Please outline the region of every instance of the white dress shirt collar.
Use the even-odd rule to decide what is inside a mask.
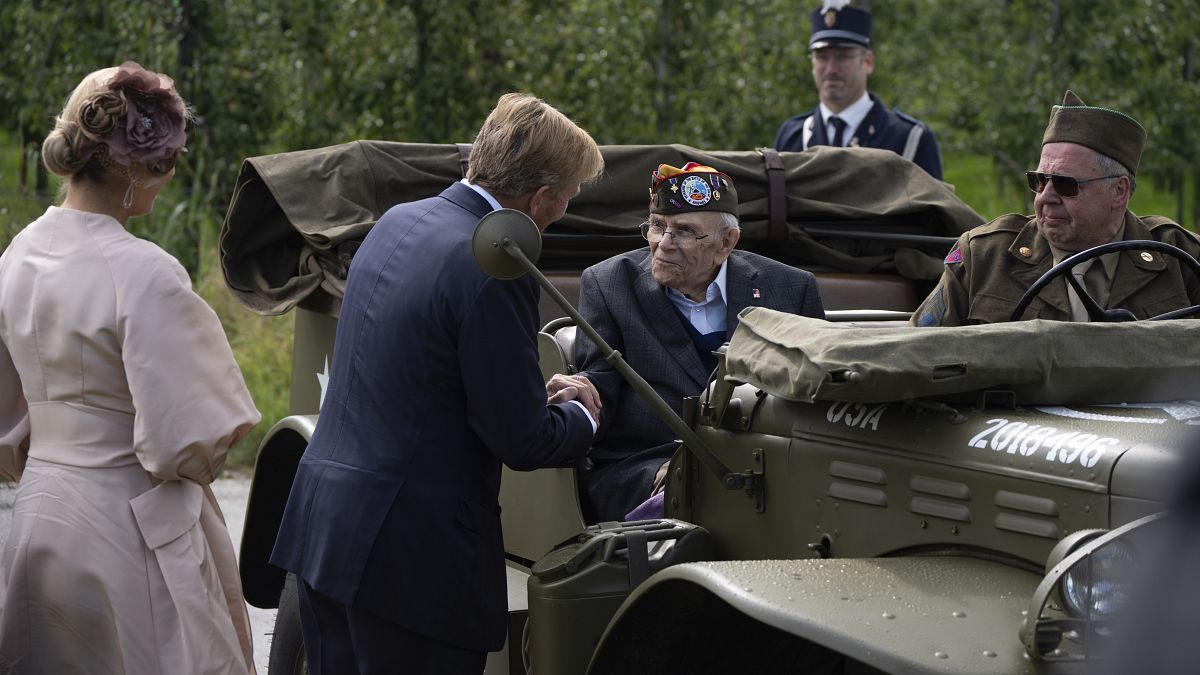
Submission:
[[[846,123],[846,129],[843,135],[844,145],[850,145],[852,140],[857,136],[857,130],[874,105],[868,92],[864,92],[862,97],[835,115]],[[836,114],[822,102],[820,106],[821,115],[827,126],[826,133],[831,145],[835,131],[829,119]]]
[[[727,271],[728,259],[720,267],[716,276],[706,289],[706,296],[703,301],[695,302],[674,288],[667,288],[667,294],[672,303],[688,320],[691,325],[702,335],[726,330],[727,294]]]
[[[498,210],[502,208],[499,202],[487,190],[480,186],[469,182],[465,177],[459,181],[479,194],[491,205],[493,210]]]

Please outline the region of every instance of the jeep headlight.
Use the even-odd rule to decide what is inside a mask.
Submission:
[[[1120,541],[1112,541],[1077,563],[1068,570],[1062,579],[1061,594],[1065,609],[1072,615],[1077,617],[1110,618],[1122,609],[1129,599],[1129,585],[1135,577],[1136,561],[1132,547]]]

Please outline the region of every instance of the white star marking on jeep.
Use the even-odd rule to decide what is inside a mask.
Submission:
[[[324,368],[322,372],[316,373],[320,388],[320,397],[318,405],[318,412],[319,412],[324,400],[328,383],[329,375],[329,367],[328,356],[326,356],[324,363]]]

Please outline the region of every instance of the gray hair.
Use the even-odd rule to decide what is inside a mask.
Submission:
[[[1130,186],[1129,192],[1131,197],[1136,187],[1136,180],[1133,174],[1122,164],[1116,160],[1095,150],[1096,166],[1102,175],[1123,176],[1128,178]]]
[[[717,231],[719,233],[732,229],[740,229],[739,220],[737,216],[731,213],[725,212],[719,212],[720,218]]]

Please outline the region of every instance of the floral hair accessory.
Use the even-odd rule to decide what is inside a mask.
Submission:
[[[167,167],[184,148],[186,113],[183,101],[175,92],[173,80],[168,76],[147,70],[135,62],[126,60],[108,83],[106,89],[90,97],[81,108],[80,124],[85,136],[92,142],[106,144],[108,158],[126,167],[136,163],[151,166],[167,162]]]

